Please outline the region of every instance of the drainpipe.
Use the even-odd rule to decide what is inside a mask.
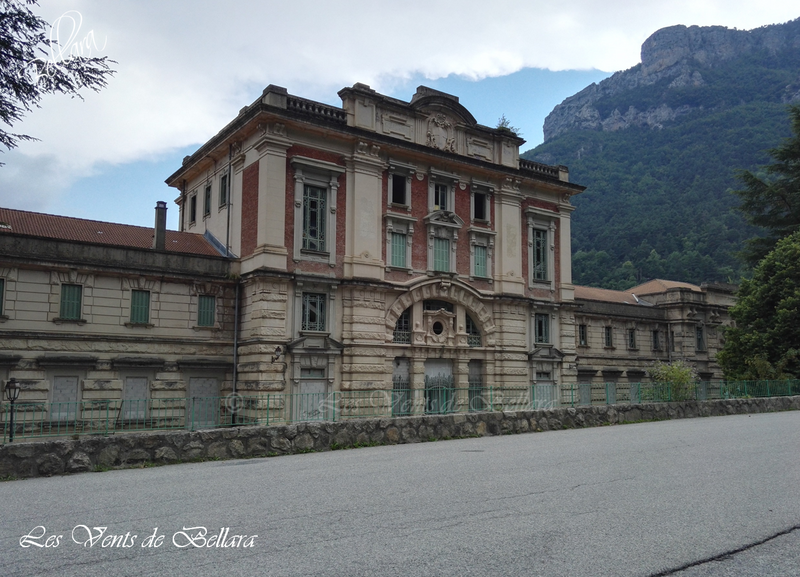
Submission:
[[[229,154],[227,172],[227,192],[226,190],[227,207],[226,242],[226,256],[230,255],[230,236],[231,214],[231,198],[233,189],[232,184],[232,176],[231,172],[232,160],[233,145],[232,142],[229,146]],[[237,296],[238,298],[238,291]]]
[[[237,283],[235,289],[235,315],[234,338],[234,352],[233,354],[234,358],[233,381],[233,392],[237,393],[238,365],[238,345],[240,326],[240,291],[241,281],[237,279]]]
[[[233,365],[232,394],[237,395],[238,373],[238,348],[240,305],[240,280],[237,279],[235,290],[235,316],[234,320]],[[232,424],[236,425],[236,413],[234,412],[232,416]]]

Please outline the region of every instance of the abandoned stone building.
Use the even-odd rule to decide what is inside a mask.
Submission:
[[[243,394],[423,389],[433,377],[456,389],[487,387],[535,390],[552,404],[564,400],[561,391],[578,383],[645,379],[644,369],[656,359],[688,358],[706,379],[722,378],[714,358],[732,299],[730,288],[655,280],[625,292],[573,286],[571,277],[570,198],[585,188],[570,182],[567,167],[543,165],[519,159],[520,138],[510,130],[479,125],[456,97],[421,86],[409,103],[382,95],[364,84],[340,90],[341,108],[289,95],[284,88],[272,86],[191,156],[166,181],[177,190],[180,231],[165,231],[165,203],[158,204],[154,229],[2,209],[0,213],[0,379],[16,378],[23,386],[23,399],[45,401],[220,395],[235,390]]]

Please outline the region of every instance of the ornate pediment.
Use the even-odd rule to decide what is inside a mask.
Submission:
[[[464,220],[453,212],[444,210],[438,210],[429,214],[424,218],[424,222],[429,225],[440,225],[459,228],[464,225]]]

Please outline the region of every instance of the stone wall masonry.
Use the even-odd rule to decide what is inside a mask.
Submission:
[[[24,478],[191,461],[262,457],[345,448],[356,446],[412,443],[456,438],[510,434],[590,427],[648,421],[800,410],[800,396],[649,404],[576,407],[528,411],[415,416],[390,419],[363,419],[334,422],[306,422],[283,426],[226,428],[190,432],[179,431],[124,434],[115,436],[13,443],[0,446],[0,479]]]

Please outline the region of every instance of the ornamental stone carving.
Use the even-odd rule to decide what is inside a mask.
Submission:
[[[429,117],[427,125],[427,138],[426,142],[427,146],[441,150],[455,153],[455,131],[453,125],[447,117],[447,116],[441,113],[436,113]]]

